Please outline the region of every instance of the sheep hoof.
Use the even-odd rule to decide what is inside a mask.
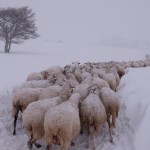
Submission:
[[[114,144],[113,139],[114,138],[110,138],[110,142],[113,144]]]
[[[14,130],[13,135],[16,135],[16,132]]]
[[[40,144],[36,143],[35,144],[36,148],[40,148],[42,146]]]
[[[28,142],[27,144],[29,149],[30,150],[32,150],[32,144]]]
[[[83,130],[80,130],[80,135],[83,135]]]
[[[46,150],[49,150],[49,145],[47,145],[46,148]]]
[[[71,146],[75,146],[75,143],[73,142],[71,142]]]
[[[86,148],[89,149],[89,145],[87,143]]]
[[[95,150],[95,147],[93,147],[92,150]]]

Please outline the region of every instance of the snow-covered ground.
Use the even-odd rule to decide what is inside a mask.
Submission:
[[[20,46],[13,48],[13,52],[9,54],[0,53],[0,69],[1,67],[0,89],[0,146],[2,150],[26,150],[28,138],[26,134],[23,129],[21,119],[17,125],[17,135],[15,136],[12,135],[13,127],[13,118],[11,117],[12,101],[12,89],[24,82],[29,74],[35,71],[40,71],[48,68],[55,65],[59,65],[63,66],[72,62],[76,60],[82,63],[89,61],[94,62],[114,60],[118,61],[129,60],[139,60],[145,58],[145,54],[149,54],[150,52],[149,50],[139,49],[126,49],[116,48],[106,47],[108,48],[97,46],[80,44],[66,43],[59,43],[39,42],[35,41],[35,45],[33,41]],[[150,101],[149,99],[150,95],[149,91],[150,75],[150,66],[145,68],[130,68],[126,70],[126,73],[121,80],[119,87],[118,85],[117,93],[119,94],[121,102],[121,108],[114,137],[114,144],[110,143],[106,124],[103,130],[102,135],[98,135],[97,140],[97,146],[96,150],[140,150],[148,150],[150,145],[149,141],[150,137],[148,129],[150,122],[149,118],[150,112]],[[71,148],[73,150],[78,150],[85,149],[85,135],[78,137],[76,141],[76,146]],[[41,141],[43,145],[41,150],[45,149],[45,143]],[[55,149],[59,149],[59,147],[55,146]],[[36,149],[35,147],[32,149]]]
[[[111,1],[101,0],[50,0],[26,0],[22,1],[18,0],[0,0],[1,7],[15,7],[28,6],[33,9],[36,15],[38,31],[41,37],[35,40],[30,40],[21,45],[12,45],[11,52],[10,54],[4,54],[3,51],[4,47],[3,42],[0,41],[0,150],[27,150],[27,144],[28,138],[23,128],[22,121],[18,120],[16,137],[12,135],[13,129],[13,119],[11,115],[12,105],[13,89],[24,82],[30,73],[40,71],[56,65],[64,66],[74,61],[78,61],[81,63],[90,62],[111,61],[109,60],[122,61],[145,59],[145,54],[150,54],[150,49],[134,49],[126,48],[104,47],[98,45],[101,41],[108,46],[107,40],[113,41],[114,37],[120,37],[126,40],[134,39],[148,41],[150,40],[150,30],[149,26],[150,22],[149,17],[150,11],[149,7],[150,3],[149,0],[115,0]],[[96,140],[97,146],[96,150],[150,150],[150,136],[149,132],[150,120],[149,118],[150,114],[150,94],[149,90],[150,82],[150,67],[145,68],[128,68],[125,75],[122,78],[120,84],[117,89],[121,102],[121,108],[117,122],[114,138],[114,144],[109,143],[109,134],[108,136],[107,124],[103,129],[102,135],[98,135]],[[70,149],[72,150],[85,150],[85,135],[81,136],[79,136],[76,141],[76,145]],[[44,150],[46,145],[43,141],[39,141],[44,145],[38,150]],[[59,147],[55,146],[55,150],[59,150]],[[120,46],[120,41],[116,41]],[[136,45],[134,41],[132,45]],[[35,146],[32,150],[36,150]],[[115,45],[114,41],[112,45]]]

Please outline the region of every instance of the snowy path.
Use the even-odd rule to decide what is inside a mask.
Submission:
[[[23,150],[27,150],[26,141],[27,143],[28,138],[24,132],[24,130],[22,126],[21,120],[18,120],[17,129],[17,135],[15,136],[12,135],[13,125],[13,120],[11,116],[11,106],[12,96],[11,92],[7,92],[6,94],[5,92],[5,96],[0,96],[1,103],[0,116],[1,120],[0,125],[0,147],[2,147],[2,150],[10,150],[10,149],[14,150],[18,150],[22,149]],[[133,139],[133,134],[132,130],[129,125],[129,120],[130,119],[126,118],[125,112],[126,114],[126,107],[122,104],[119,117],[117,121],[117,124],[114,137],[114,143],[116,144],[111,144],[109,141],[108,127],[106,123],[100,136],[100,134],[99,134],[96,141],[97,141],[97,146],[96,150],[122,150],[134,150]],[[86,144],[86,137],[85,135],[81,135],[77,138],[76,142],[76,146],[75,146],[69,149],[71,150],[86,150],[85,146]],[[45,150],[45,144],[39,149],[40,150]],[[59,150],[59,146],[55,146],[54,150]],[[35,146],[32,150],[36,150]],[[40,143],[41,141],[43,145],[43,143],[41,140]]]
[[[129,68],[127,73],[121,80],[117,93],[119,94],[121,102],[121,107],[118,120],[117,120],[115,133],[114,138],[114,144],[111,144],[109,141],[108,127],[106,123],[101,134],[98,135],[97,140],[97,146],[96,150],[140,150],[144,148],[144,150],[148,150],[150,144],[148,140],[150,137],[149,132],[148,134],[147,129],[150,123],[149,119],[150,109],[149,93],[150,73],[150,67],[145,68],[136,68],[138,69]],[[28,150],[26,142],[29,140],[23,128],[21,120],[18,120],[17,129],[17,135],[15,136],[12,135],[13,127],[13,120],[11,116],[12,98],[12,92],[6,91],[0,94],[0,150]],[[70,150],[86,150],[85,146],[86,144],[86,139],[85,135],[80,135],[75,142],[76,144],[75,146],[70,148]],[[38,150],[44,150],[46,146],[44,142],[40,141],[43,146]],[[54,146],[54,150],[59,150],[59,146]],[[32,150],[36,150],[35,146]]]

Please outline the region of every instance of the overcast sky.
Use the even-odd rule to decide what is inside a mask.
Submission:
[[[131,39],[135,38],[144,39],[150,39],[150,0],[0,0],[0,6],[3,7],[25,6],[27,5],[32,8],[36,15],[38,30],[42,38],[51,41],[59,40],[68,41],[88,42],[99,41],[103,37],[110,37],[119,36]]]

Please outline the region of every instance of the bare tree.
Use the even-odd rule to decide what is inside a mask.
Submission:
[[[35,32],[37,31],[37,27],[35,25],[35,15],[32,11],[32,9],[30,9],[27,7],[22,7],[20,8],[0,8],[0,40],[4,41],[5,43],[5,47],[4,49],[5,53],[9,53],[10,51],[11,45],[12,43],[19,44],[23,42],[25,40],[32,38],[37,38],[39,35]]]

